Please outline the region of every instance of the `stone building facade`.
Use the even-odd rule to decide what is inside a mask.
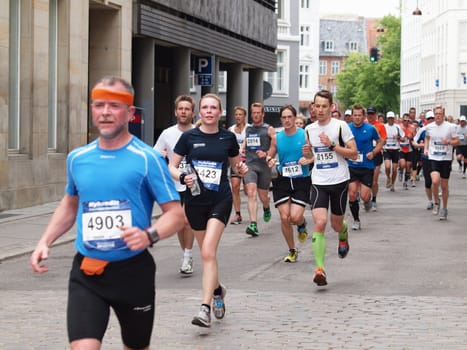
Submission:
[[[0,211],[36,205],[61,199],[65,184],[65,161],[69,151],[97,137],[90,122],[89,107],[89,90],[98,79],[105,75],[119,75],[133,82],[136,92],[136,103],[145,116],[137,135],[149,144],[153,144],[158,130],[166,127],[172,122],[174,97],[183,93],[197,95],[210,91],[216,92],[217,86],[192,86],[196,57],[209,57],[213,59],[212,81],[216,83],[220,69],[227,72],[227,110],[237,104],[247,105],[243,98],[246,85],[248,100],[262,99],[263,71],[275,70],[276,60],[275,54],[277,25],[274,0],[209,0],[198,2],[173,0],[0,0]]]

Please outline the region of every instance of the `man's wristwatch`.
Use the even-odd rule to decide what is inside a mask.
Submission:
[[[150,242],[151,242],[150,247],[151,247],[160,240],[159,234],[158,233],[156,229],[152,227],[148,227],[143,231],[145,231],[147,235]]]
[[[332,141],[329,147],[329,148],[332,152],[336,146],[336,143],[333,141]]]

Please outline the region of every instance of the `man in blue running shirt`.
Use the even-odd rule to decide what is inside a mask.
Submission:
[[[77,250],[70,273],[68,293],[67,321],[68,335],[71,349],[99,350],[109,321],[110,307],[114,310],[120,324],[124,349],[148,349],[153,328],[155,300],[155,262],[147,248],[161,239],[167,238],[182,228],[183,210],[166,162],[159,153],[129,133],[128,124],[134,114],[134,91],[132,86],[123,79],[115,77],[103,77],[92,90],[92,120],[99,133],[99,137],[89,144],[74,150],[67,156],[67,182],[64,196],[30,258],[30,264],[35,272],[43,273],[49,270],[42,262],[48,258],[51,244],[70,229],[76,223],[77,233],[75,244]],[[151,223],[154,202],[158,203],[163,213],[156,223]]]
[[[378,132],[374,126],[365,122],[365,109],[360,105],[355,105],[352,109],[352,122],[349,126],[354,136],[358,152],[358,156],[356,160],[347,159],[349,165],[350,179],[348,190],[349,194],[349,205],[354,221],[351,229],[358,230],[361,228],[359,214],[359,203],[357,199],[357,193],[360,192],[360,198],[363,200],[365,209],[368,212],[371,208],[371,199],[374,170],[376,165],[375,160],[375,156],[380,154],[384,141],[380,136]]]

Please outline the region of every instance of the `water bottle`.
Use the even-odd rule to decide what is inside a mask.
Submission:
[[[192,197],[193,196],[197,196],[201,194],[201,190],[200,186],[196,173],[189,163],[187,163],[186,166],[186,173],[190,175],[194,182],[193,183],[192,187],[190,189]]]

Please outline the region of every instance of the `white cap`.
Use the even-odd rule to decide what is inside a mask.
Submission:
[[[466,118],[463,114],[461,117],[460,115],[459,121],[466,121]]]
[[[395,118],[395,116],[394,112],[390,111],[388,113],[387,111],[386,117],[389,118]]]
[[[429,110],[431,111],[426,112],[425,118],[427,119],[432,118],[434,118],[434,114],[433,111]]]
[[[352,115],[352,111],[349,109],[345,111],[344,115]]]

